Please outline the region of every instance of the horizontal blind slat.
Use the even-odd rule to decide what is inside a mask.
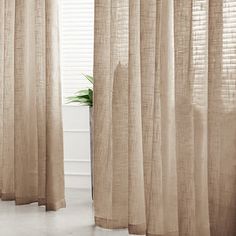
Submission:
[[[79,89],[92,86],[84,79],[82,74],[88,74],[92,75],[93,71],[93,51],[94,17],[94,0],[60,0],[61,4],[61,11],[60,16],[61,26],[61,65],[62,81],[63,97],[71,96],[76,91]]]

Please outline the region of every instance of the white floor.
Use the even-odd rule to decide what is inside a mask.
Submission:
[[[33,204],[22,206],[15,206],[14,202],[10,202],[0,201],[0,236],[72,236],[128,236],[127,230],[116,230],[114,231],[101,229],[94,226],[91,196],[89,190],[66,189],[66,195],[67,207],[56,212],[45,212],[44,207],[38,207],[37,204]]]

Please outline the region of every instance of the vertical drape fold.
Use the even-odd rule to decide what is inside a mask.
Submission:
[[[129,4],[129,68],[128,73],[129,77],[128,92],[129,95],[128,112],[128,178],[129,187],[128,189],[128,221],[129,229],[132,234],[139,233],[144,234],[146,230],[145,208],[144,187],[143,158],[142,128],[142,114],[141,110],[142,106],[141,89],[141,59],[140,48],[141,44],[140,35],[140,24],[141,20],[140,16],[141,8],[141,1],[130,1]]]
[[[214,0],[209,2],[209,16],[208,67],[209,67],[208,74],[208,162],[209,174],[208,178],[209,188],[209,203],[210,227],[212,235],[220,236],[221,235],[236,235],[236,229],[235,225],[236,215],[236,190],[235,186],[236,180],[236,170],[235,166],[236,148],[235,144],[236,132],[236,100],[235,96],[236,86],[235,54],[236,42],[234,35],[235,30],[235,26],[230,27],[235,18],[236,12],[235,4],[231,1],[218,1]]]
[[[0,71],[0,81],[1,85],[0,96],[0,120],[1,124],[0,151],[0,191],[2,200],[15,200],[16,204],[25,204],[33,202],[37,202],[41,205],[46,205],[47,210],[55,210],[65,205],[64,198],[63,148],[63,140],[61,110],[60,77],[59,58],[58,11],[58,2],[53,0],[48,1],[42,0],[21,0],[7,1],[1,0],[0,21],[0,55],[1,60]]]
[[[95,127],[94,142],[94,204],[96,225],[107,228],[128,228],[131,234],[144,234],[152,236],[234,236],[236,231],[236,188],[235,149],[236,131],[235,119],[236,101],[236,47],[235,32],[236,6],[234,0],[147,0],[95,0],[95,27],[94,68],[95,86],[94,123]]]

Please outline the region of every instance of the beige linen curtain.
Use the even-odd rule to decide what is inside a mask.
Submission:
[[[236,236],[236,24],[236,4],[234,0],[95,0],[95,55],[94,66],[95,88],[94,121],[94,201],[96,225],[107,228],[128,228],[130,233],[154,236]]]
[[[63,153],[61,110],[60,78],[59,61],[58,22],[58,0],[0,0],[0,195],[2,200],[15,200],[17,204],[25,204],[33,202],[37,202],[41,205],[45,205],[47,210],[55,210],[65,205],[64,198]]]

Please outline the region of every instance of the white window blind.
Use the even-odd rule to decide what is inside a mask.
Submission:
[[[222,71],[223,78],[222,83],[222,90],[221,95],[222,93],[223,102],[228,111],[235,109],[236,85],[236,79],[235,75],[236,69],[236,0],[223,0],[223,50],[222,48],[223,53],[222,66],[223,64]]]
[[[194,95],[193,99],[196,105],[202,106],[207,103],[207,80],[206,80],[208,72],[208,34],[209,28],[208,24],[209,10],[209,0],[193,0],[193,17],[192,21],[193,45],[193,61],[194,79],[193,83]],[[236,69],[236,0],[222,0],[222,25],[218,25],[222,28],[222,73],[221,86],[219,86],[220,91],[221,95],[221,101],[224,105],[226,110],[230,110],[235,107],[236,87],[236,79],[235,75]]]
[[[93,51],[94,17],[94,0],[61,0],[61,14],[60,18],[61,28],[61,65],[63,98],[70,96],[79,89],[84,88],[91,85],[84,79],[83,74],[93,75]]]
[[[207,91],[206,92],[207,86],[207,81],[206,79],[208,71],[208,0],[193,0],[193,8],[192,23],[193,57],[194,80],[193,85],[194,92],[193,101],[197,106],[205,106],[207,97],[206,95]]]

